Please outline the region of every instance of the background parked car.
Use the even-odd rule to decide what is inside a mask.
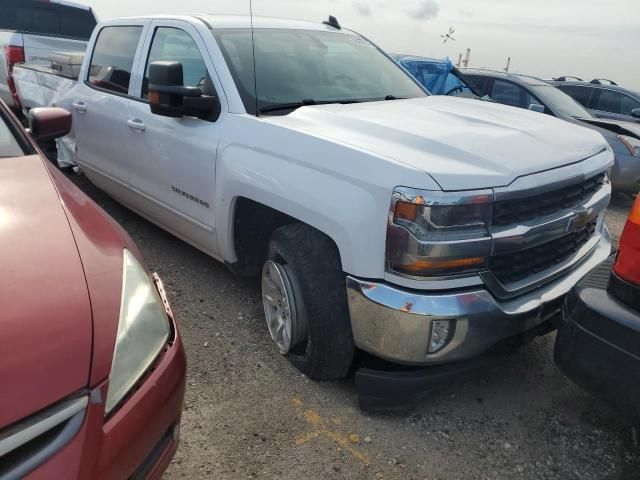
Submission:
[[[563,324],[559,329],[555,351],[555,361],[563,372],[574,381],[616,408],[640,421],[640,318],[640,197],[635,202],[620,241],[620,251],[583,279],[573,290],[567,299]]]
[[[597,117],[640,123],[640,92],[630,90],[614,84],[604,83],[600,80],[594,80],[590,82],[576,81],[567,81],[565,76],[563,81],[559,79],[550,82],[577,101]]]
[[[450,58],[439,59],[407,55],[395,54],[391,56],[414,76],[429,92],[435,95],[449,95],[476,98],[479,96],[474,87],[469,84],[462,73],[453,63]]]
[[[159,278],[146,273],[137,247],[122,228],[46,160],[6,106],[0,101],[0,261],[4,275],[0,279],[0,298],[7,300],[3,303],[0,351],[0,478],[10,480],[22,478],[72,479],[159,478],[176,451],[185,386],[186,358],[176,325]],[[67,134],[71,126],[71,114],[60,108],[33,109],[30,114],[32,136],[42,141]]]
[[[484,95],[489,95],[495,102],[548,114],[562,119],[566,121],[599,131],[609,143],[615,154],[615,164],[612,176],[612,182],[615,193],[637,194],[640,189],[640,129],[637,125],[626,122],[596,118],[583,107],[569,96],[543,80],[534,77],[487,70],[471,69],[462,69],[467,80]]]
[[[91,34],[97,23],[96,18],[91,8],[69,2],[54,2],[31,0],[1,0],[0,5],[0,97],[9,107],[19,108],[19,103],[12,77],[12,70],[14,65],[25,62],[46,65],[50,63],[52,52],[77,51],[84,51]]]

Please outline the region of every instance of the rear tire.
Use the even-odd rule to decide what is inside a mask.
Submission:
[[[288,356],[293,365],[310,378],[316,380],[335,380],[347,376],[352,365],[355,349],[348,310],[345,279],[336,245],[322,232],[303,224],[291,224],[275,230],[270,241],[262,281],[263,302],[270,332],[280,351]],[[280,335],[273,333],[283,331],[282,319],[286,318],[289,314],[288,334]]]

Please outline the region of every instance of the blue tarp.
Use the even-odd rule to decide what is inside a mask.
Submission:
[[[435,95],[442,95],[446,94],[456,87],[464,87],[464,92],[469,90],[466,85],[461,83],[460,79],[450,72],[456,67],[450,58],[440,59],[433,59],[409,56],[400,56],[396,58],[398,62],[412,74],[425,88]]]
[[[441,60],[427,61],[424,59],[400,58],[400,62],[425,88],[435,95],[441,95],[446,93],[446,83],[450,73],[454,66],[453,62],[448,58]]]

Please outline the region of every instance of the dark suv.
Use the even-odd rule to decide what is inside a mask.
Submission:
[[[467,81],[472,84],[481,95],[488,95],[496,102],[551,115],[566,121],[599,131],[609,143],[615,154],[615,164],[612,176],[612,184],[615,192],[635,195],[640,189],[640,125],[623,121],[599,118],[595,117],[571,97],[543,80],[534,77],[480,69],[461,69]]]
[[[597,117],[640,123],[640,93],[619,86],[609,81],[605,84],[600,80],[594,80],[590,82],[576,81],[568,81],[563,77],[549,82],[590,110]]]

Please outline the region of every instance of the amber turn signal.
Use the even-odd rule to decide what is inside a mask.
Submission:
[[[425,204],[424,198],[420,196],[417,196],[413,203],[401,202],[397,202],[395,209],[395,218],[407,220],[414,221],[418,218],[420,210]]]
[[[155,104],[159,104],[160,102],[160,93],[155,91],[150,91],[148,94],[148,99],[150,103]]]
[[[452,259],[429,259],[417,260],[411,263],[400,266],[395,266],[406,273],[419,274],[417,273],[423,274],[431,272],[437,274],[451,270],[455,270],[457,271],[471,269],[483,266],[486,262],[486,257],[470,257],[472,258]]]

